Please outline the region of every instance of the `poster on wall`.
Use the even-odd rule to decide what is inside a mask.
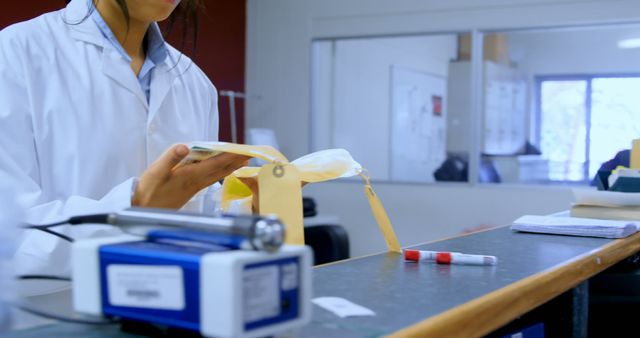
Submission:
[[[482,153],[488,155],[513,155],[521,151],[527,138],[526,134],[527,98],[528,86],[524,76],[515,69],[487,62],[485,69],[486,83],[484,105],[484,129],[482,147]]]
[[[447,81],[445,77],[403,67],[391,66],[391,122],[390,127],[391,141],[391,179],[395,181],[416,182],[434,182],[433,172],[439,167],[446,157],[446,99]]]

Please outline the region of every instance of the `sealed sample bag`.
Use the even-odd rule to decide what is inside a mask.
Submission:
[[[286,157],[273,147],[248,145],[219,142],[196,142],[189,145],[191,151],[184,163],[199,161],[224,153],[233,153],[263,160],[266,164],[259,167],[246,167],[238,169],[224,180],[222,195],[222,209],[227,210],[232,203],[242,204],[249,210],[253,199],[253,190],[249,186],[257,184],[259,211],[262,215],[276,214],[287,226],[286,244],[304,244],[303,214],[301,189],[303,185],[359,175],[364,181],[365,185],[364,189],[373,213],[390,251],[401,252],[400,246],[392,226],[384,209],[361,165],[344,149],[333,149],[320,151],[309,154],[290,162]]]

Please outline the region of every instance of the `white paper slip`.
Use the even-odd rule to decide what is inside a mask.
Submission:
[[[110,305],[142,308],[168,310],[175,310],[179,311],[185,308],[184,280],[182,267],[176,266],[149,266],[118,264],[112,264],[107,266],[107,277],[108,297]]]
[[[609,238],[624,238],[638,231],[638,227],[635,223],[627,221],[622,221],[595,219],[568,217],[538,216],[527,215],[519,218],[513,222],[511,229],[515,231],[566,235]]]
[[[312,300],[313,303],[333,313],[342,318],[353,316],[375,316],[375,312],[369,309],[354,303],[346,299],[338,297],[319,297]]]

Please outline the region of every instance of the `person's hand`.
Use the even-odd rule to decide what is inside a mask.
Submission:
[[[259,204],[259,190],[258,185],[257,178],[253,177],[249,177],[247,178],[240,178],[240,179],[252,192],[252,212],[256,214],[259,214],[260,207]],[[308,182],[301,182],[301,188],[303,188]]]
[[[170,148],[144,172],[140,178],[132,198],[132,206],[178,209],[188,202],[195,194],[230,174],[237,169],[247,165],[248,157],[229,153],[224,153],[197,163],[190,164],[176,168],[174,167],[189,154],[189,149],[184,145],[175,145]]]

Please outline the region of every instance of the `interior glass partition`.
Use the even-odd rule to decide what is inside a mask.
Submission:
[[[479,181],[491,183],[574,184],[589,184],[602,164],[615,156],[618,151],[631,148],[631,140],[640,136],[640,95],[636,94],[640,80],[640,45],[631,43],[640,37],[640,25],[621,25],[489,33],[485,34],[485,46],[483,62],[482,115],[483,126]]]
[[[640,25],[620,25],[490,32],[435,34],[404,36],[316,40],[312,46],[312,110],[310,128],[312,150],[331,148],[345,148],[368,169],[374,180],[414,183],[452,182],[538,184],[589,184],[600,166],[619,152],[630,147],[631,140],[640,136],[640,95],[636,95],[640,82]]]
[[[313,43],[312,102],[311,142],[313,150],[332,148],[345,148],[368,169],[373,180],[431,183],[439,181],[468,182],[470,120],[468,116],[470,105],[468,101],[471,96],[471,40],[469,34],[442,34],[436,35],[352,39],[322,40]]]

